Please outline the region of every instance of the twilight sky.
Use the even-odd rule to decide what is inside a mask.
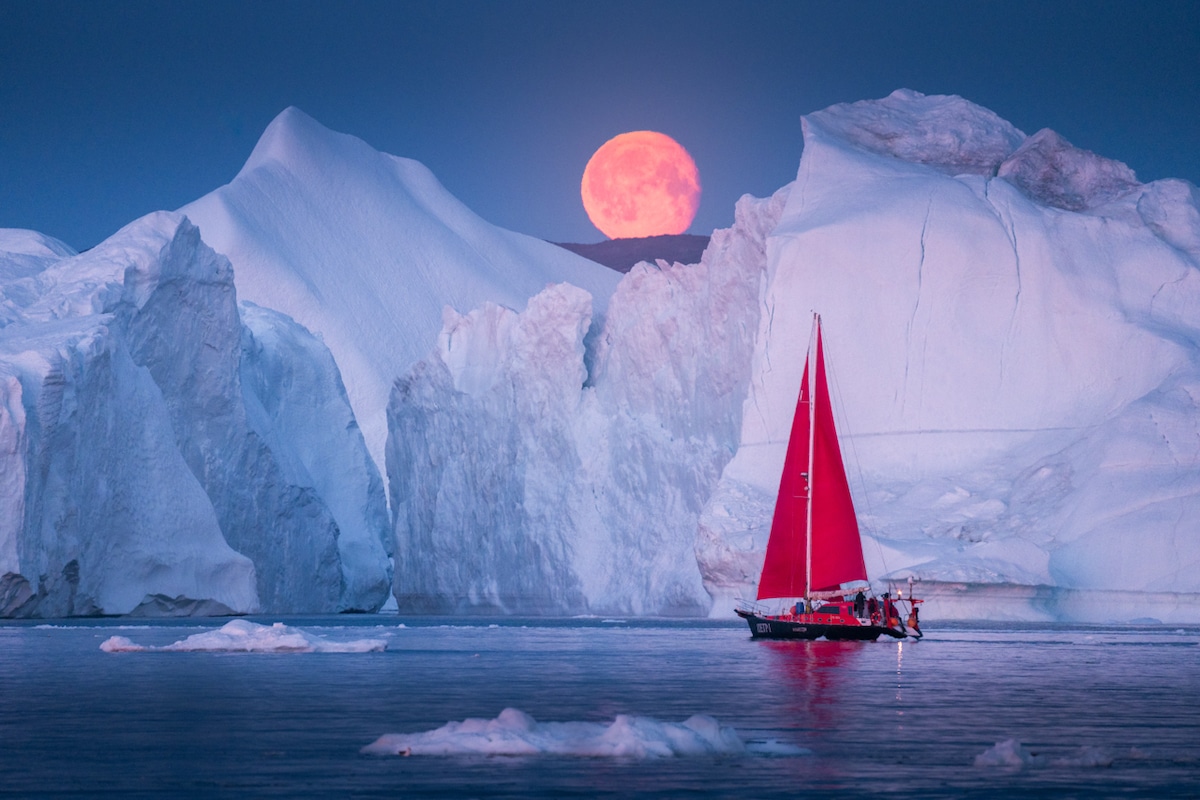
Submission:
[[[794,178],[801,153],[800,116],[832,104],[884,96],[897,88],[961,95],[991,109],[1028,133],[1050,126],[1077,145],[1129,164],[1143,181],[1178,176],[1200,184],[1200,3],[1190,1],[866,2],[736,1],[407,2],[238,0],[150,1],[0,0],[0,227],[33,228],[85,249],[150,210],[176,208],[233,179],[272,117],[294,104],[330,128],[360,137],[379,150],[420,160],[463,202],[492,223],[554,241],[595,242],[605,237],[589,223],[580,201],[579,181],[589,156],[607,139],[626,130],[651,129],[669,134],[692,152],[705,193],[690,232],[705,233],[732,223],[733,203],[744,193],[765,196]]]

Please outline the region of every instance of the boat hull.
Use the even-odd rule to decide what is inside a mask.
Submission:
[[[877,625],[813,623],[808,621],[762,616],[738,609],[737,614],[747,621],[753,638],[810,640],[822,638],[833,641],[875,641],[882,635],[899,639],[908,638],[908,633],[895,629]]]

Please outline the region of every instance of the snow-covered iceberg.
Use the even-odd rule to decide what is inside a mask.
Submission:
[[[372,610],[385,602],[390,575],[383,488],[358,433],[329,356],[312,336],[286,317],[246,309],[250,323],[244,330],[237,307],[230,264],[201,242],[198,230],[179,214],[160,212],[138,220],[86,253],[76,255],[8,233],[0,241],[15,249],[0,255],[8,278],[0,290],[0,612],[7,615],[129,614]],[[307,450],[320,444],[320,458]]]
[[[434,346],[445,305],[465,312],[490,301],[517,310],[548,284],[567,281],[590,292],[598,309],[604,307],[619,278],[617,273],[548,243],[488,224],[445,190],[429,170],[417,161],[380,153],[353,136],[329,131],[297,108],[287,108],[269,125],[242,169],[230,183],[180,209],[201,229],[203,240],[232,261],[239,298],[283,312],[322,338],[336,359],[354,412],[381,472],[386,433],[386,407],[393,381]]]
[[[148,652],[227,652],[250,653],[354,653],[381,652],[386,650],[386,641],[382,639],[330,640],[278,622],[271,625],[263,625],[243,620],[233,620],[217,630],[197,633],[171,644],[160,646],[138,645],[127,637],[115,635],[101,643],[100,650],[111,653]]]

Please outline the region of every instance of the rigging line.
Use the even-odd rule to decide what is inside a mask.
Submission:
[[[831,358],[828,352],[829,346],[828,337],[823,337],[826,350],[825,369],[833,384],[832,403],[840,420],[840,429],[847,432],[852,429],[847,424],[847,415],[843,400],[843,395],[838,378],[836,364],[840,359]],[[845,439],[849,444],[859,487],[859,493],[868,516],[873,520],[874,514],[858,454],[854,436],[846,434]],[[885,574],[891,574],[876,530],[873,525],[865,525],[877,550]]]

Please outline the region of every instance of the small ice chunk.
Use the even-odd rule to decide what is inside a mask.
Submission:
[[[1112,765],[1113,758],[1109,752],[1099,747],[1088,745],[1083,746],[1073,755],[1051,759],[1047,757],[1030,752],[1017,739],[1009,739],[1000,742],[975,758],[975,767],[1006,767],[1020,769],[1031,767],[1107,767]]]
[[[105,641],[100,645],[100,649],[105,652],[115,653],[118,652],[138,652],[147,649],[142,646],[136,644],[126,637],[115,635]]]
[[[772,739],[761,741],[746,741],[746,752],[757,756],[774,757],[794,757],[812,755],[812,750]]]
[[[1114,759],[1110,753],[1102,748],[1091,746],[1083,746],[1076,755],[1053,760],[1052,765],[1058,767],[1110,767]]]
[[[1044,759],[1030,752],[1017,739],[1008,739],[998,743],[981,754],[975,757],[974,763],[975,767],[1006,767],[1021,768],[1040,765],[1044,763]]]
[[[514,708],[506,708],[494,719],[467,719],[460,722],[453,721],[435,730],[408,734],[386,734],[362,749],[363,753],[377,755],[488,755],[523,756],[548,754],[587,757],[657,758],[721,754],[802,755],[809,751],[772,741],[749,749],[732,727],[723,726],[711,716],[695,715],[681,723],[664,722],[648,717],[619,715],[610,723],[574,721],[540,723],[526,713]]]
[[[279,623],[268,626],[242,620],[233,620],[218,630],[199,633],[165,646],[141,646],[122,636],[114,636],[102,643],[100,647],[104,652],[232,652],[281,653],[349,653],[380,652],[386,650],[386,642],[381,639],[365,639],[343,642],[331,641]]]

